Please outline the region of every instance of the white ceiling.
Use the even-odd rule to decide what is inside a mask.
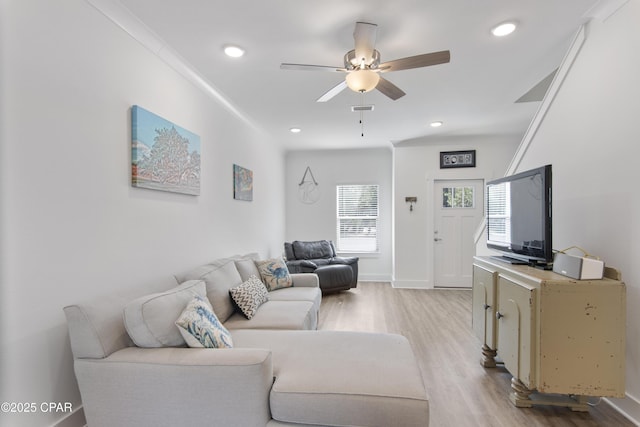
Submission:
[[[422,141],[479,135],[523,135],[540,102],[514,103],[523,95],[558,67],[574,35],[598,0],[385,0],[234,0],[119,0],[122,4],[177,53],[256,126],[271,135],[287,149],[357,148],[397,145],[418,139]],[[365,104],[375,104],[374,111],[364,113],[364,138],[361,134],[358,113],[352,113],[350,107],[362,103],[361,95],[347,89],[326,103],[315,103],[316,99],[345,77],[339,73],[280,70],[281,62],[342,66],[344,53],[354,48],[353,31],[356,20],[378,24],[376,48],[381,53],[381,62],[441,50],[451,50],[451,63],[431,67],[385,73],[385,77],[408,94],[394,102],[377,91],[365,94]],[[492,37],[490,30],[495,24],[513,19],[520,25],[514,34],[501,38]],[[226,44],[237,44],[247,50],[245,56],[238,59],[226,57],[221,50]],[[445,122],[441,128],[430,128],[429,123],[437,120]],[[288,132],[291,127],[301,127],[299,135]]]

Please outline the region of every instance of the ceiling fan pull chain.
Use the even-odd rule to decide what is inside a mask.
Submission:
[[[364,111],[362,108],[360,111],[360,115],[361,133],[361,137],[364,137],[364,128],[363,117]],[[362,91],[362,95],[361,106],[364,106],[364,101],[365,93],[366,92]]]

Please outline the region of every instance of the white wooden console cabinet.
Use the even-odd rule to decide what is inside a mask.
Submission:
[[[624,397],[626,296],[626,289],[617,270],[608,267],[602,280],[576,280],[545,270],[519,265],[512,265],[486,257],[475,257],[473,268],[473,297],[472,316],[473,330],[483,343],[481,364],[485,367],[495,367],[497,357],[513,377],[510,399],[518,407],[530,407],[536,404],[567,406],[576,411],[588,411],[587,396]]]

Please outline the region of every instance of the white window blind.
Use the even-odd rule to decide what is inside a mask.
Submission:
[[[489,200],[487,213],[489,228],[491,231],[491,240],[496,243],[503,243],[507,244],[510,242],[511,230],[511,225],[510,186],[508,182],[504,185],[489,186],[487,196]]]
[[[378,201],[379,189],[378,185],[337,185],[337,250],[344,252],[378,252],[378,220],[379,210]]]

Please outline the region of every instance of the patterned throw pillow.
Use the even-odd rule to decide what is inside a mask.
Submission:
[[[256,264],[260,273],[262,280],[269,291],[271,291],[282,288],[291,287],[293,284],[288,268],[282,258],[278,258],[274,259],[270,259],[261,261],[256,261]]]
[[[233,345],[230,333],[220,322],[216,316],[208,300],[200,296],[195,296],[189,303],[175,323],[184,339],[189,347],[208,348],[232,348]]]
[[[232,298],[245,316],[250,319],[254,316],[259,306],[268,300],[268,293],[266,287],[255,275],[251,275],[247,281],[236,287],[229,290],[229,292]]]

